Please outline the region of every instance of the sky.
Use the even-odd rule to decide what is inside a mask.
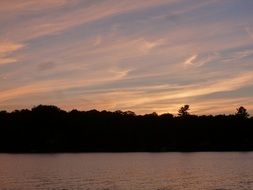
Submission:
[[[66,110],[76,109],[81,110],[131,110],[139,114],[155,112],[176,114],[179,108],[185,104],[189,104],[191,114],[233,114],[240,105],[248,109],[249,113],[253,114],[253,0],[247,0],[102,0],[45,0],[41,1],[27,0],[0,0],[0,110],[6,110],[11,111],[16,109],[31,108],[39,104],[46,104],[55,105]]]

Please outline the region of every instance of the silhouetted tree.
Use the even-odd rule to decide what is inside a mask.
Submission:
[[[178,110],[178,115],[181,116],[185,116],[189,115],[189,112],[187,111],[191,110],[188,108],[191,106],[187,105],[185,105]]]
[[[249,116],[248,111],[247,113],[247,109],[242,106],[241,106],[235,110],[237,110],[237,111],[235,115],[242,118],[248,118]]]
[[[174,117],[173,114],[168,113],[164,113],[160,115],[160,118],[173,118]]]
[[[146,117],[155,118],[153,117],[158,117],[158,114],[155,112],[153,112],[151,113],[143,115]]]
[[[61,112],[62,110],[56,106],[52,105],[39,105],[32,108],[33,113],[34,112],[45,113],[54,113]]]
[[[136,114],[132,111],[125,111],[124,113],[127,115],[132,116],[136,116]]]
[[[149,152],[156,151],[253,151],[253,118],[248,118],[249,115],[244,107],[238,108],[235,115],[203,115],[199,116],[195,115],[190,115],[190,117],[181,117],[189,115],[189,105],[184,105],[179,111],[179,117],[175,117],[170,113],[159,115],[156,113],[141,115],[137,115],[133,112],[129,111],[124,112],[119,110],[114,112],[93,110],[87,111],[82,111],[74,110],[67,112],[55,106],[40,105],[29,110],[16,110],[12,112],[0,111],[0,152],[114,152],[145,151]]]

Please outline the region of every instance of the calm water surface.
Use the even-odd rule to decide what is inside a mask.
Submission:
[[[114,153],[98,153],[90,154],[85,154],[0,154],[0,190],[32,190],[43,189],[62,190],[70,189],[105,190],[136,190],[140,189],[149,190],[243,190],[253,190],[253,153]]]

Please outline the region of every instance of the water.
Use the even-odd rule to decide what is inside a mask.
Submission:
[[[39,190],[37,189],[50,190],[82,189],[89,190],[136,190],[140,189],[149,190],[243,190],[253,190],[253,153],[114,153],[89,153],[85,154],[0,154],[0,190]]]

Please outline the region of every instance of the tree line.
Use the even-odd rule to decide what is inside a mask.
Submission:
[[[11,111],[13,112],[0,111],[0,152],[11,152],[15,153],[36,152],[135,152],[140,151],[151,152],[174,151],[253,151],[253,118],[248,114],[247,109],[242,106],[236,109],[235,114],[229,115],[222,114],[218,115],[194,115],[190,114],[190,105],[185,105],[180,108],[177,116],[167,113],[159,115],[155,113],[141,115],[137,115],[131,111],[117,111],[113,112],[92,110],[88,111],[83,111],[73,110],[68,112],[52,105],[39,105],[30,110],[26,109]]]

